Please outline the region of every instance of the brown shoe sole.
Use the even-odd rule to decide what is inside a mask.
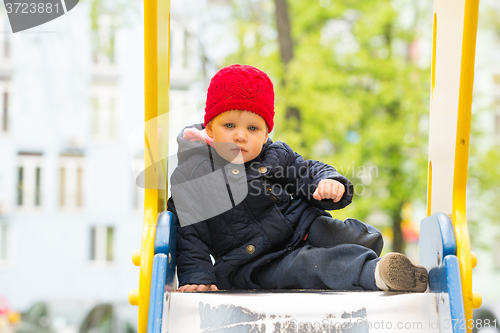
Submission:
[[[426,292],[428,281],[428,273],[425,267],[414,265],[405,255],[398,253],[390,253],[383,256],[379,263],[379,275],[391,291]]]

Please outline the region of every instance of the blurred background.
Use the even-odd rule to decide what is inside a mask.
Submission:
[[[135,184],[135,177],[143,168],[143,143],[131,134],[140,129],[144,118],[143,1],[83,0],[73,10],[55,20],[23,32],[12,34],[4,6],[0,10],[0,332],[135,332],[138,310],[127,303],[128,290],[139,287],[139,268],[132,265],[131,254],[141,245],[144,190]],[[276,91],[276,126],[271,139],[284,141],[305,157],[330,163],[355,184],[355,201],[346,209],[332,213],[339,218],[354,217],[378,227],[386,236],[385,252],[399,251],[418,261],[418,225],[425,216],[430,67],[432,38],[432,1],[292,0],[172,0],[171,42],[170,155],[175,154],[177,133],[186,125],[203,122],[205,92],[212,75],[223,66],[235,63],[254,65],[270,75]],[[472,133],[469,168],[468,215],[472,246],[479,259],[473,274],[474,291],[482,293],[484,310],[498,318],[500,299],[500,2],[493,0],[482,0],[480,6],[475,72]]]

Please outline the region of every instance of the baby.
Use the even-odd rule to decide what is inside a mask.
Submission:
[[[168,202],[168,210],[176,214],[180,222],[177,238],[177,268],[180,291],[197,291],[227,289],[304,289],[373,290],[423,292],[427,289],[428,274],[425,268],[414,265],[404,254],[390,253],[379,259],[383,246],[382,234],[375,228],[355,219],[337,220],[325,211],[340,209],[351,203],[354,185],[331,166],[315,160],[305,160],[284,142],[273,142],[268,136],[274,125],[274,92],[272,82],[265,73],[251,66],[233,65],[222,69],[212,78],[207,95],[204,123],[186,127],[178,137],[178,165],[171,177],[172,195]]]

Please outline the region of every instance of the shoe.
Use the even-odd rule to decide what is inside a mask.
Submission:
[[[382,281],[382,285],[388,289],[378,287],[382,290],[410,292],[425,292],[428,284],[428,273],[425,267],[412,264],[412,262],[405,255],[398,253],[388,253],[382,257],[380,261],[377,264],[376,273],[375,273],[377,281],[379,277]]]

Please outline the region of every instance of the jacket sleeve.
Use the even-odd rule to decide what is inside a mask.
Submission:
[[[353,195],[353,185],[347,178],[343,176],[333,167],[320,161],[312,160],[304,160],[302,156],[294,152],[287,144],[283,143],[287,151],[286,158],[286,170],[285,175],[288,186],[288,191],[298,197],[308,201],[312,205],[321,209],[328,210],[334,210],[343,208],[351,203]],[[319,182],[324,179],[330,179],[338,181],[345,186],[345,191],[343,196],[340,201],[336,203],[331,199],[324,199],[320,201],[313,198],[313,195],[318,186]]]
[[[178,224],[177,233],[177,249],[176,253],[177,267],[177,272],[180,286],[187,284],[215,284],[216,280],[214,267],[211,260],[209,246],[210,240],[207,222],[203,221],[194,224],[190,224],[182,227]],[[174,202],[171,197],[168,201],[168,210],[177,215]]]

